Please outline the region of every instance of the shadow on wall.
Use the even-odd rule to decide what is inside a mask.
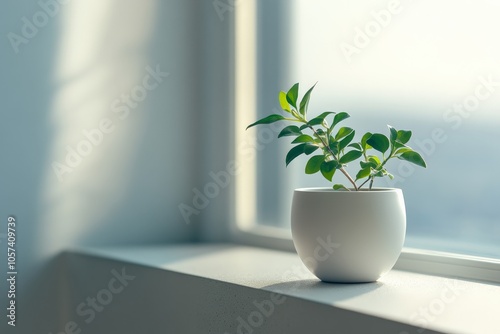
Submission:
[[[94,0],[62,3],[56,1],[12,3],[1,13],[0,28],[6,38],[1,42],[4,56],[1,63],[3,101],[0,144],[7,157],[0,166],[1,185],[0,208],[4,215],[13,214],[17,219],[18,302],[20,315],[17,329],[21,332],[59,332],[65,314],[58,314],[66,297],[58,280],[61,273],[55,255],[68,248],[87,245],[142,244],[190,240],[193,234],[178,212],[177,205],[191,195],[196,154],[193,148],[197,139],[186,130],[193,123],[195,102],[191,95],[196,85],[196,33],[199,14],[195,2],[181,2]],[[6,259],[2,256],[0,266],[6,269]],[[0,302],[6,306],[6,296],[2,293]],[[5,292],[6,282],[2,281],[0,290]],[[1,332],[6,324],[2,321]]]
[[[0,142],[3,159],[0,168],[1,187],[0,194],[1,229],[0,233],[7,232],[7,215],[14,215],[17,221],[16,228],[16,269],[18,273],[16,280],[16,328],[7,325],[4,308],[0,325],[0,332],[5,333],[17,332],[26,334],[31,327],[28,322],[38,323],[42,321],[55,322],[57,316],[48,314],[43,307],[38,310],[39,317],[32,311],[41,299],[36,298],[47,294],[45,301],[50,305],[50,298],[54,301],[58,299],[54,290],[43,289],[39,286],[50,281],[41,271],[37,253],[38,225],[40,221],[39,196],[45,171],[43,167],[46,163],[50,148],[49,144],[53,139],[52,128],[47,120],[55,89],[51,79],[54,69],[54,56],[57,49],[60,24],[57,19],[53,19],[42,28],[31,31],[31,35],[23,34],[24,17],[31,19],[40,8],[33,2],[11,2],[0,14],[2,60],[0,64],[2,89],[0,91],[2,95]],[[0,264],[4,275],[7,267],[7,260],[4,252],[7,240],[3,237],[0,241]],[[4,278],[0,282],[0,305],[7,305],[7,282]],[[6,38],[10,32],[29,42],[18,44],[11,44],[10,38],[16,38],[13,34]],[[52,265],[46,262],[46,274],[50,273]],[[24,35],[33,37],[28,39]]]

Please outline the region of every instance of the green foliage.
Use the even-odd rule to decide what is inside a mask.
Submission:
[[[389,149],[390,143],[389,139],[384,135],[382,134],[377,134],[377,133],[372,135],[367,139],[366,143],[372,147],[374,149],[380,152],[384,153]]]
[[[290,113],[290,109],[291,109],[289,104],[287,100],[287,96],[285,92],[281,91],[279,94],[279,100],[281,108],[287,112]]]
[[[299,85],[297,82],[296,84],[292,86],[290,90],[287,92],[286,97],[287,102],[296,109],[297,109],[296,102],[298,97],[298,93]]]
[[[303,135],[299,135],[296,139],[291,142],[293,143],[299,143],[314,142],[314,139],[310,136],[306,134],[301,134]]]
[[[314,155],[316,156],[311,157],[308,161],[305,168],[305,173],[308,174],[313,174],[319,171],[321,167],[321,165],[324,161],[325,157],[322,155]]]
[[[286,127],[279,133],[278,138],[285,136],[297,136],[302,135],[302,133],[298,126],[292,125]]]
[[[288,166],[289,163],[293,160],[300,155],[304,153],[304,148],[306,144],[301,144],[294,147],[287,153],[286,160],[286,165]]]
[[[388,177],[392,179],[393,175],[387,171],[386,164],[389,160],[396,158],[407,161],[421,167],[426,167],[426,163],[420,154],[407,145],[412,135],[410,130],[398,130],[388,124],[389,136],[378,133],[365,133],[359,142],[353,142],[356,131],[349,127],[341,127],[334,133],[335,127],[351,116],[346,112],[338,112],[326,111],[308,121],[307,115],[310,98],[315,85],[308,90],[300,101],[298,100],[299,84],[295,83],[287,92],[280,91],[279,96],[280,107],[290,116],[286,117],[278,114],[273,114],[263,118],[249,125],[247,129],[256,125],[269,124],[280,121],[288,121],[300,123],[297,125],[289,125],[283,128],[278,137],[295,137],[291,144],[297,144],[290,149],[285,158],[286,166],[302,154],[309,155],[317,151],[320,153],[308,158],[305,168],[305,174],[313,174],[320,172],[327,181],[332,181],[336,170],[340,170],[346,177],[350,183],[351,189],[342,184],[334,184],[332,189],[348,191],[352,189],[359,190],[368,183],[371,190],[374,179],[378,177]],[[345,167],[358,159],[360,167],[354,179],[350,176]],[[327,119],[333,115],[330,126]],[[381,157],[371,152],[379,153]],[[308,130],[309,134],[302,132]]]
[[[324,161],[321,165],[320,170],[322,174],[327,180],[332,181],[332,179],[338,165],[338,163],[339,162],[331,160],[333,161]]]
[[[404,152],[397,157],[400,159],[405,160],[413,163],[419,166],[426,168],[426,164],[424,160],[419,153],[418,153],[414,151],[406,151]]]
[[[340,156],[339,163],[342,164],[346,164],[357,159],[362,156],[362,152],[357,150],[353,150],[346,153],[346,154],[341,157]]]
[[[288,119],[280,115],[276,114],[272,114],[253,123],[248,126],[247,129],[256,125],[263,124],[268,124],[273,123],[278,121],[287,120],[291,120],[293,119]]]
[[[299,111],[301,115],[305,115],[307,111],[310,97],[310,95],[316,84],[310,88],[306,93],[302,99],[300,103],[300,107]],[[297,95],[298,93],[298,83],[297,85]]]
[[[336,190],[345,190],[349,191],[349,189],[342,184],[335,184],[334,186],[333,184],[333,189]]]
[[[333,114],[335,113],[333,112],[325,112],[320,115],[314,118],[308,122],[307,123],[306,127],[309,126],[318,125],[323,124],[324,120],[328,115]]]

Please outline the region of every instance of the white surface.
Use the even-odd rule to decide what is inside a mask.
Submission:
[[[296,254],[250,247],[219,245],[183,245],[148,247],[107,248],[79,249],[76,253],[85,254],[187,274],[283,294],[336,307],[424,328],[453,333],[500,333],[500,323],[497,318],[500,307],[500,286],[438,277],[393,270],[376,282],[363,284],[338,284],[322,283],[305,268]]]
[[[326,282],[342,282],[349,283],[372,282],[377,280],[394,266],[400,254],[404,242],[406,227],[406,219],[404,199],[401,189],[377,188],[372,191],[335,191],[330,188],[301,188],[294,191],[292,206],[291,225],[294,244],[298,254],[308,269],[319,278]]]

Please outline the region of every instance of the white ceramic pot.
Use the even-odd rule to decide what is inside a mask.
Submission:
[[[385,188],[374,188],[370,191],[338,191],[328,188],[303,188],[295,190],[293,198],[291,221],[293,239],[297,253],[308,269],[321,280],[327,282],[358,283],[375,281],[392,268],[400,255],[404,241],[406,229],[406,214],[404,200],[401,189]]]

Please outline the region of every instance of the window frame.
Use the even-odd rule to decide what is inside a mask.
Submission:
[[[234,143],[249,143],[250,138],[245,131],[246,126],[255,120],[257,116],[257,104],[256,99],[257,87],[257,0],[251,0],[243,2],[239,2],[235,9],[233,50],[234,54],[234,75],[235,89],[234,104],[236,112],[234,118]],[[255,157],[251,160],[239,165],[239,170],[235,178],[233,223],[230,227],[230,239],[234,242],[272,249],[295,252],[290,230],[256,224],[256,198],[247,194],[256,194],[256,161]],[[447,277],[453,277],[490,282],[500,284],[500,259],[494,259],[451,253],[404,247],[394,269]],[[237,162],[239,154],[239,145],[235,145],[233,152]]]

